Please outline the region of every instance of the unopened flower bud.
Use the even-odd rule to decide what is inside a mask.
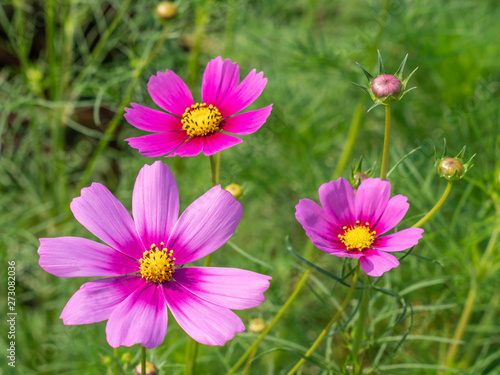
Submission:
[[[166,20],[171,19],[175,17],[177,13],[177,9],[174,3],[169,1],[163,1],[158,4],[156,8],[156,13],[157,17],[163,20]]]
[[[461,161],[455,158],[445,157],[439,162],[438,167],[438,172],[441,177],[448,179],[455,177],[455,179],[461,178],[464,172],[464,167]]]
[[[265,320],[261,318],[255,318],[257,319],[252,319],[249,324],[249,331],[253,333],[259,333],[263,332],[267,325]]]
[[[157,370],[156,366],[152,363],[147,361],[146,364],[146,371],[144,375],[152,375],[156,375],[158,370]],[[142,375],[141,372],[141,365],[140,363],[135,367],[134,371],[136,375]]]
[[[124,363],[131,363],[133,359],[133,357],[131,353],[127,352],[128,353],[124,353],[121,357],[121,361]]]
[[[234,197],[234,198],[238,199],[241,197],[242,193],[242,189],[240,185],[233,183],[225,187],[225,190],[229,191]]]
[[[375,78],[372,83],[372,90],[375,95],[379,98],[385,97],[391,95],[395,96],[401,91],[402,83],[395,75],[384,74]]]
[[[360,183],[370,177],[365,173],[359,172],[358,172],[353,175],[353,178],[356,186],[359,186]]]
[[[370,169],[363,171],[362,168],[362,156],[357,163],[356,165],[351,166],[351,170],[350,181],[352,186],[356,189],[357,189],[361,182],[365,180],[370,177],[370,175],[373,171]]]
[[[103,366],[107,366],[106,367],[111,365],[113,361],[111,356],[107,355],[103,355],[101,358],[101,362]]]

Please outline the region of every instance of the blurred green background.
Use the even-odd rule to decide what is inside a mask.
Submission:
[[[334,177],[350,175],[350,166],[363,157],[365,169],[380,166],[384,127],[384,110],[380,107],[366,113],[371,104],[369,96],[350,83],[367,83],[356,61],[375,75],[378,48],[389,73],[395,72],[408,52],[405,76],[419,66],[408,87],[419,86],[392,107],[391,166],[417,147],[390,175],[393,194],[406,194],[412,207],[399,227],[411,226],[433,206],[447,186],[434,172],[434,148],[441,155],[445,137],[452,157],[466,144],[466,158],[477,152],[472,171],[455,184],[444,206],[425,226],[424,238],[400,266],[384,276],[377,285],[398,292],[413,308],[397,323],[403,305],[395,298],[378,292],[371,295],[369,324],[363,345],[365,374],[435,374],[443,363],[467,299],[470,308],[451,373],[500,374],[500,314],[498,233],[500,228],[500,44],[500,5],[497,0],[469,1],[279,0],[177,1],[177,16],[165,25],[155,15],[156,1],[47,0],[43,1],[2,1],[0,8],[0,245],[2,289],[7,290],[7,261],[16,261],[16,374],[129,374],[139,359],[139,347],[111,349],[105,340],[105,322],[87,326],[64,326],[58,317],[68,299],[87,279],[61,279],[48,274],[38,266],[38,238],[64,236],[93,237],[71,215],[68,203],[93,181],[103,183],[130,209],[133,184],[141,165],[153,163],[126,144],[122,139],[145,134],[126,123],[121,114],[131,101],[156,108],[147,92],[148,76],[170,68],[186,81],[199,99],[202,73],[207,61],[219,55],[239,63],[242,78],[252,69],[263,71],[268,80],[267,88],[250,110],[275,103],[269,120],[258,132],[244,137],[244,142],[222,153],[221,184],[237,183],[243,186],[244,216],[232,241],[239,249],[226,245],[213,255],[212,264],[250,269],[274,277],[262,306],[237,313],[247,324],[251,318],[271,319],[289,296],[306,266],[295,258],[284,245],[287,237],[296,253],[303,255],[308,240],[293,214],[300,198],[316,199],[319,186]],[[290,369],[336,311],[347,289],[319,272],[313,272],[306,287],[262,344],[249,374],[281,374]],[[201,155],[190,158],[160,158],[172,169],[179,185],[182,210],[211,186],[209,159]],[[348,326],[317,351],[316,359],[338,369],[330,372],[311,362],[304,367],[303,374],[349,373],[343,363],[349,352],[354,326],[347,320],[359,301],[357,293],[342,320]],[[198,374],[223,374],[232,366],[256,335],[246,330],[222,348],[199,346]],[[147,354],[165,374],[184,374],[186,335],[171,317],[165,343]],[[324,254],[316,264],[336,275],[342,274],[343,261]],[[360,127],[351,153],[344,152],[351,124]],[[2,318],[1,333],[2,349],[8,347],[6,318]],[[2,355],[0,370],[10,374],[6,358]],[[133,356],[132,364],[121,361],[126,352]]]

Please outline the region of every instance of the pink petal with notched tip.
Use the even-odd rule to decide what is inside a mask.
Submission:
[[[337,181],[331,181],[320,186],[319,191],[319,198],[322,206],[337,227],[341,228],[345,226],[348,227],[355,224],[355,197],[354,190],[348,181],[340,177]]]
[[[114,276],[137,272],[139,268],[140,264],[137,259],[128,256],[110,247],[100,243],[86,239],[77,237],[60,237],[56,238],[40,238],[40,246],[38,252],[40,256],[39,265],[47,272],[59,277],[82,277],[105,276]]]
[[[226,132],[237,134],[242,134],[242,135],[254,133],[256,131],[265,123],[272,110],[272,105],[256,110],[239,114],[228,118],[224,120],[222,130]]]
[[[138,149],[140,154],[148,157],[167,156],[173,156],[171,153],[184,143],[189,137],[186,132],[182,130],[183,131],[175,131],[163,133],[158,133],[137,137],[125,139],[131,147]]]
[[[245,331],[245,327],[240,318],[229,309],[207,302],[192,293],[186,289],[180,283],[172,282],[164,285],[165,289],[165,295],[169,309],[177,322],[186,333],[198,342],[206,345],[221,346],[234,337],[236,333]]]
[[[82,285],[78,291],[74,293],[64,308],[60,317],[65,325],[73,325],[90,324],[109,319],[109,318],[118,305],[136,290],[142,287],[144,283],[140,276],[134,275],[129,276],[122,276],[102,279],[88,282]]]
[[[264,293],[268,288],[271,277],[246,270],[231,268],[207,267],[187,267],[175,269],[175,281],[181,284],[186,289],[198,297],[208,302],[231,309],[245,309],[255,307],[261,304],[265,300]]]
[[[197,155],[202,152],[203,148],[204,141],[204,137],[192,137],[173,152],[170,156],[188,157]]]
[[[163,286],[152,283],[143,282],[143,287],[136,290],[117,306],[109,318],[106,327],[106,334],[109,345],[114,348],[121,346],[125,346],[129,347],[136,344],[140,344],[146,348],[150,349],[159,346],[164,340],[166,334],[168,321],[168,316]]]
[[[124,254],[136,259],[141,258],[143,251],[142,243],[137,234],[134,223],[129,213],[125,208],[104,185],[98,183],[94,183],[89,187],[81,189],[81,196],[73,199],[70,205],[71,210],[78,221],[92,233],[104,242]]]
[[[144,165],[137,177],[133,192],[132,204],[134,221],[139,235],[141,238],[145,248],[148,250],[153,243],[159,248],[161,242],[166,242],[179,216],[179,196],[176,182],[172,173],[166,165],[160,161],[156,161],[152,166]]]
[[[385,210],[372,230],[375,230],[377,235],[381,235],[394,228],[403,218],[406,214],[409,208],[409,204],[407,201],[407,197],[400,195],[396,195],[390,199]]]
[[[223,60],[220,56],[215,59],[209,61],[205,69],[202,82],[202,101],[208,105],[212,104],[220,110],[219,106],[228,94],[229,94],[238,86],[239,80],[239,67],[237,63],[232,63],[230,59]],[[228,116],[229,114],[220,113],[224,116]]]
[[[361,266],[365,273],[369,275],[369,276],[378,277],[387,271],[400,265],[396,257],[390,254],[385,253],[385,252],[372,249],[363,251],[364,256],[360,258],[360,262]]]
[[[175,265],[180,265],[197,260],[213,252],[223,245],[233,234],[242,216],[243,209],[240,203],[233,197],[231,193],[223,189],[218,185],[209,190],[186,208],[177,222],[167,243],[167,248],[175,250],[173,256],[176,258]]]
[[[157,72],[157,75],[151,76],[148,85],[148,92],[155,103],[160,107],[168,112],[181,117],[187,108],[194,104],[191,92],[185,83],[171,70],[166,70],[166,72]]]
[[[408,228],[386,236],[376,238],[372,246],[372,247],[380,250],[389,252],[402,251],[410,248],[417,245],[418,241],[422,238],[422,234],[424,230],[420,228]]]
[[[124,117],[130,124],[139,129],[152,132],[162,132],[173,131],[182,129],[182,124],[180,119],[167,113],[146,107],[135,103],[131,103],[132,108],[125,108],[125,112]]]
[[[361,225],[365,225],[368,222],[371,228],[378,220],[384,212],[390,198],[391,186],[389,181],[384,181],[378,178],[370,178],[361,182],[356,192],[355,201],[356,219],[359,220]]]
[[[209,156],[240,143],[242,142],[242,139],[226,134],[220,132],[216,132],[211,135],[203,137],[203,143],[204,141],[203,149],[203,153],[207,156]]]

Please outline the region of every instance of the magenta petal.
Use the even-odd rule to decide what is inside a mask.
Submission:
[[[391,185],[389,181],[384,181],[377,178],[369,178],[362,182],[357,190],[355,198],[356,219],[360,221],[363,226],[366,223],[370,223],[371,227],[376,223],[386,208],[390,197]]]
[[[186,109],[194,103],[191,92],[185,83],[172,71],[166,69],[166,72],[157,72],[157,75],[152,75],[148,83],[148,90],[154,102],[159,106],[168,112],[181,117]]]
[[[140,154],[148,157],[167,156],[174,156],[170,153],[183,144],[189,137],[185,131],[173,131],[173,132],[149,134],[144,136],[125,139],[131,147],[138,149]]]
[[[238,134],[249,134],[253,133],[259,129],[266,121],[271,112],[272,108],[272,104],[268,106],[257,110],[244,113],[230,117],[224,120],[222,129],[226,132]]]
[[[246,270],[231,268],[203,267],[187,267],[175,269],[175,280],[192,293],[198,297],[208,302],[231,309],[245,309],[255,307],[261,304],[265,300],[264,293],[268,288],[271,277]]]
[[[364,251],[364,256],[360,259],[360,263],[362,268],[368,276],[378,277],[387,271],[398,266],[399,262],[396,257],[390,254],[385,253],[381,251],[371,249]]]
[[[143,282],[143,287],[136,290],[127,298],[117,306],[109,318],[106,328],[107,341],[111,347],[128,346],[139,344],[149,349],[159,346],[164,340],[167,330],[168,316],[163,286],[150,283]]]
[[[133,215],[137,231],[141,237],[144,247],[148,249],[153,244],[159,247],[161,242],[166,242],[179,216],[179,199],[177,185],[173,175],[166,164],[160,161],[156,161],[152,166],[145,165],[140,171],[137,177],[134,188],[132,201]]]
[[[63,310],[60,317],[65,325],[71,325],[90,324],[109,319],[115,308],[133,292],[144,284],[140,276],[125,276],[115,277],[97,280],[85,283],[80,288],[70,299]]]
[[[197,155],[201,153],[203,149],[204,137],[191,137],[188,141],[184,142],[181,146],[170,155],[171,156],[188,157]]]
[[[372,246],[377,249],[390,252],[398,251],[402,251],[414,246],[418,244],[418,240],[422,238],[422,234],[424,230],[420,228],[408,228],[387,236],[379,237],[376,238]]]
[[[39,264],[45,271],[59,277],[74,277],[111,276],[122,275],[139,271],[140,264],[138,260],[125,255],[110,247],[87,239],[76,237],[61,237],[57,238],[40,238],[40,246],[38,252],[40,256]]]
[[[206,156],[212,155],[218,152],[231,147],[242,142],[242,139],[226,134],[219,132],[215,132],[214,134],[204,137],[203,136],[204,142],[203,151]]]
[[[134,223],[129,213],[125,208],[106,187],[98,183],[94,183],[90,186],[81,190],[81,196],[73,199],[70,205],[72,211],[75,217],[83,226],[100,239],[112,247],[129,256],[138,259],[142,257],[143,250],[141,241],[137,235]]]
[[[381,216],[373,229],[375,230],[377,235],[380,235],[392,229],[402,220],[409,208],[409,203],[407,203],[407,197],[400,195],[396,195],[390,199],[384,212]]]
[[[232,63],[230,59],[223,60],[220,56],[208,62],[203,76],[202,85],[202,99],[204,103],[211,104],[218,108],[220,110],[219,105],[224,99],[229,94],[238,86],[239,80],[239,67],[237,63]]]
[[[336,181],[331,181],[320,186],[319,191],[319,198],[322,206],[325,210],[332,218],[336,225],[341,228],[344,226],[348,227],[355,224],[355,197],[354,190],[348,181],[343,178],[340,178]]]
[[[245,327],[240,318],[229,309],[207,302],[193,294],[178,283],[174,282],[165,283],[165,295],[168,306],[173,316],[184,331],[195,340],[200,343],[207,345],[217,345],[221,346],[234,337],[236,333],[245,331]]]
[[[125,112],[124,117],[130,124],[139,129],[152,132],[160,132],[173,131],[182,129],[182,124],[180,119],[167,113],[152,109],[135,103],[131,103],[132,108],[125,108]]]
[[[296,218],[305,230],[307,235],[318,249],[328,253],[333,253],[345,250],[345,245],[339,240],[338,236],[341,232],[339,228],[329,220],[330,218],[321,207],[311,200],[307,199],[301,199],[296,207]]]
[[[220,185],[212,188],[192,203],[182,214],[177,222],[167,243],[167,248],[174,251],[175,262],[176,266],[197,260],[213,252],[223,245],[233,234],[242,216],[243,209],[240,203],[227,191],[222,189]]]
[[[233,91],[233,92],[227,95],[222,102],[217,107],[223,116],[227,117],[237,113],[255,101],[260,95],[264,89],[267,83],[267,78],[263,78],[263,72],[256,73],[254,68],[247,76]]]

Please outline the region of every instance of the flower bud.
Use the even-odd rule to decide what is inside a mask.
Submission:
[[[356,190],[358,186],[359,186],[361,182],[368,178],[370,178],[371,172],[372,174],[372,169],[369,169],[365,171],[362,171],[362,157],[361,157],[356,165],[352,166],[351,167],[351,173],[350,180],[351,184]]]
[[[242,195],[242,189],[240,185],[233,183],[225,187],[225,190],[229,191],[234,197],[235,199],[239,199]]]
[[[407,78],[403,80],[403,72],[408,56],[407,54],[396,73],[392,75],[390,74],[386,74],[380,52],[378,52],[379,66],[379,75],[375,78],[356,62],[356,63],[362,70],[368,81],[368,88],[353,82],[356,85],[368,93],[374,102],[374,105],[367,110],[369,111],[379,105],[388,105],[393,102],[401,100],[406,93],[416,88],[415,86],[406,90],[407,83],[418,67],[414,70],[410,74]]]
[[[128,353],[124,353],[121,357],[121,361],[124,363],[131,363],[133,359],[133,357],[131,353],[127,352]]]
[[[255,318],[257,319],[252,319],[249,324],[249,331],[253,333],[259,333],[263,332],[267,325],[265,320],[261,318]]]
[[[169,1],[163,1],[158,4],[155,11],[158,18],[163,20],[167,20],[171,19],[175,17],[177,13],[177,9],[174,3]]]
[[[101,358],[101,364],[106,367],[111,365],[113,361],[111,356],[107,355],[103,355]]]
[[[468,171],[472,167],[471,162],[475,155],[475,154],[471,157],[467,163],[465,163],[463,158],[465,151],[466,147],[464,146],[457,156],[453,157],[446,156],[447,149],[446,140],[444,140],[444,150],[443,154],[441,158],[435,157],[435,163],[436,171],[440,177],[444,178],[449,181],[454,181],[462,178]]]
[[[146,372],[144,375],[156,375],[158,371],[155,365],[151,362],[146,361]],[[140,363],[135,367],[134,371],[136,375],[142,375],[141,372],[141,365]]]

